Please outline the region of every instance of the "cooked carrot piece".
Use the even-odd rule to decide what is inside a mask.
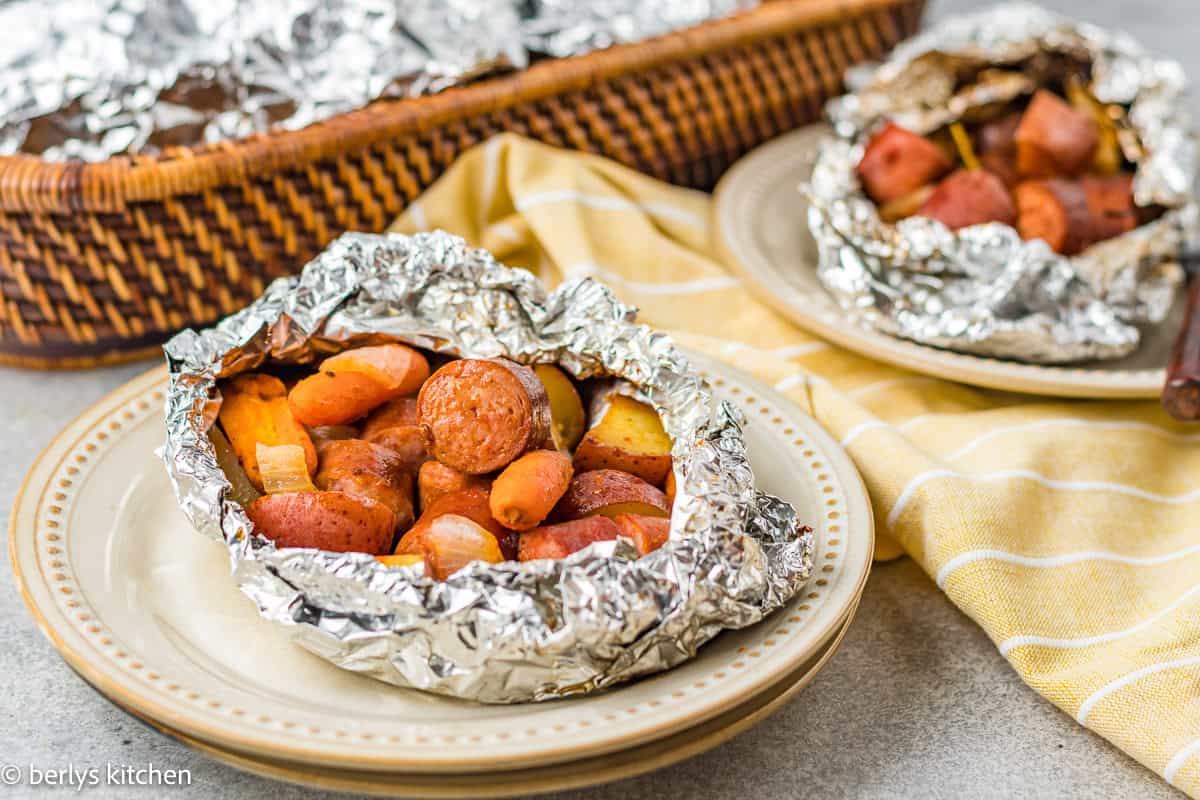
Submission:
[[[219,421],[252,484],[262,490],[262,479],[257,460],[257,447],[259,443],[270,446],[294,443],[303,449],[309,474],[317,468],[317,456],[315,448],[307,432],[290,411],[285,385],[275,377],[259,373],[246,373],[236,377],[221,387],[223,398],[219,413]]]
[[[323,361],[320,369],[338,372],[358,372],[372,376],[395,397],[415,393],[430,374],[428,362],[422,354],[413,348],[400,344],[362,347],[344,351]]]
[[[416,391],[429,374],[428,362],[419,352],[406,346],[395,344],[349,350],[326,359],[321,363],[318,372],[302,380],[291,391],[288,398],[294,416],[307,426],[340,425],[358,419],[388,401]]]
[[[492,516],[503,525],[514,530],[525,530],[535,527],[545,519],[568,488],[573,474],[573,469],[570,456],[554,450],[539,450],[529,452],[508,465],[495,480],[492,486],[489,502]]]

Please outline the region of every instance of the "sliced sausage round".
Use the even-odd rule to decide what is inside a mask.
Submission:
[[[550,405],[545,388],[530,368],[504,359],[461,359],[444,365],[427,380],[418,395],[418,413],[427,451],[442,463],[468,474],[482,474],[501,469],[528,450],[552,446]]]

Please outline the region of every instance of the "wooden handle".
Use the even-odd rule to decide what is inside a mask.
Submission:
[[[1191,278],[1184,322],[1175,342],[1168,368],[1166,382],[1162,395],[1162,405],[1174,417],[1182,421],[1200,421],[1200,276]]]

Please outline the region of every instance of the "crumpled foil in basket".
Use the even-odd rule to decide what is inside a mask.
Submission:
[[[791,599],[811,573],[813,540],[789,504],[755,489],[735,406],[715,400],[707,384],[666,336],[634,322],[635,310],[619,303],[607,288],[589,278],[566,283],[550,294],[531,273],[504,267],[487,254],[442,231],[412,236],[344,234],[296,277],[276,280],[259,300],[206,331],[182,331],[165,346],[170,372],[163,457],[182,508],[197,529],[227,544],[237,585],[256,602],[263,616],[288,628],[296,642],[344,668],[399,685],[490,703],[540,700],[586,692],[680,664],[722,629],[748,626]],[[311,363],[326,354],[383,337],[452,355],[556,363],[579,378],[610,376],[627,380],[658,410],[673,441],[677,491],[668,544],[640,559],[626,540],[596,544],[561,561],[471,565],[442,583],[422,576],[419,568],[386,568],[370,555],[282,548],[254,534],[243,508],[226,498],[229,487],[207,435],[219,407],[216,380],[274,362]]]
[[[9,0],[0,4],[0,154],[31,153],[53,161],[75,158],[96,162],[121,153],[158,152],[170,146],[217,142],[277,128],[295,129],[383,98],[432,93],[499,70],[525,68],[532,54],[571,56],[616,43],[638,41],[749,7],[755,0],[125,0]]]
[[[1191,191],[1196,173],[1196,152],[1185,101],[1185,79],[1179,64],[1151,57],[1126,36],[1070,21],[1036,7],[1018,2],[950,20],[900,46],[871,76],[856,75],[857,91],[831,102],[827,110],[837,135],[820,147],[809,186],[808,222],[819,247],[819,278],[845,308],[861,322],[893,335],[958,351],[1043,363],[1116,358],[1132,352],[1139,343],[1138,325],[1163,321],[1184,275],[1177,261],[1183,247],[1198,231],[1198,213]],[[914,216],[891,226],[883,222],[853,173],[869,137],[882,121],[889,118],[921,134],[936,130],[974,108],[1030,91],[1030,82],[1009,76],[954,95],[954,70],[963,65],[1012,65],[1040,54],[1058,54],[1091,61],[1091,92],[1102,102],[1129,106],[1128,127],[1120,140],[1125,156],[1136,165],[1134,192],[1138,205],[1162,205],[1167,211],[1158,219],[1069,258],[1055,254],[1043,241],[1023,242],[1012,227],[997,224],[971,226],[955,233],[936,220]]]

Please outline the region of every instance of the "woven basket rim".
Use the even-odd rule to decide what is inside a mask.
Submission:
[[[58,213],[74,211],[120,212],[130,204],[163,199],[242,182],[286,168],[302,166],[424,129],[431,129],[467,114],[498,111],[572,90],[580,90],[622,74],[647,70],[669,63],[745,45],[753,41],[902,4],[897,0],[772,0],[750,10],[638,43],[619,45],[583,55],[540,62],[524,70],[426,96],[383,101],[336,115],[297,130],[255,134],[241,139],[169,149],[158,155],[118,156],[99,162],[48,162],[31,154],[0,155],[0,211]]]

